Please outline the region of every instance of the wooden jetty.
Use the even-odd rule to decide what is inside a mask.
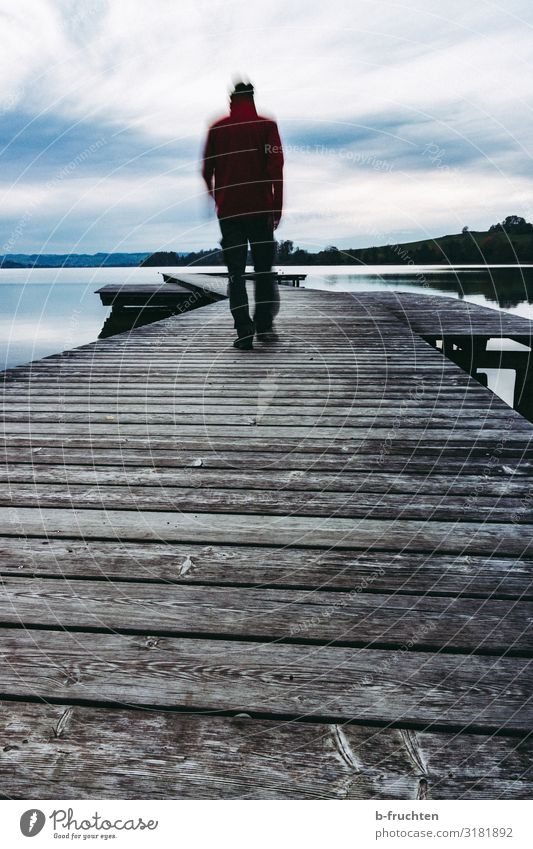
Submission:
[[[285,285],[299,288],[300,284],[307,278],[307,274],[291,272],[280,272],[275,275],[278,285]],[[229,274],[225,272],[221,274],[220,272],[215,273],[209,272],[208,276],[228,278]],[[256,277],[256,273],[247,273],[244,275],[244,279],[253,281]],[[169,279],[173,279],[171,275]]]
[[[184,313],[226,298],[227,282],[221,278],[213,279],[206,275],[196,274],[184,275],[180,281],[163,273],[164,283],[145,282],[141,283],[107,284],[96,291],[103,305],[112,307],[98,338],[107,338],[171,316]]]
[[[176,307],[177,311],[188,311],[193,306],[197,306],[197,300],[191,298],[191,292],[203,298],[205,303],[215,302],[225,296],[226,282],[224,286],[221,280],[213,281],[208,285],[202,286],[194,283],[194,278],[198,277],[198,283],[202,280],[211,281],[207,275],[192,275],[186,275],[184,279],[191,279],[191,283],[187,286],[165,274],[165,283],[153,283],[147,282],[139,283],[107,284],[96,291],[100,296],[102,304],[106,306],[119,307]]]
[[[361,299],[369,309],[377,300],[382,306],[387,305],[391,312],[432,345],[439,345],[446,355],[477,379],[485,380],[485,374],[479,374],[479,369],[511,369],[516,373],[513,406],[523,415],[533,422],[533,364],[531,360],[532,334],[532,322],[519,316],[466,302],[462,300],[429,295],[422,298],[414,293],[380,293],[362,294]],[[525,346],[522,350],[487,350],[487,343],[493,338],[504,338]]]
[[[244,353],[231,348],[232,328],[227,304],[220,302],[5,372],[3,391],[3,491],[0,509],[1,622],[0,751],[4,798],[91,798],[418,799],[531,798],[531,674],[533,426],[429,344],[387,297],[284,288],[278,324],[280,343]],[[460,315],[446,316],[447,328],[457,330]]]
[[[165,307],[174,308],[176,312],[184,312],[226,296],[227,282],[227,274],[204,274],[198,273],[180,274],[178,279],[175,274],[162,273],[164,283],[119,283],[107,284],[96,291],[100,296],[103,305],[118,308],[158,308]],[[279,284],[298,288],[307,275],[287,272],[276,275]],[[255,273],[244,274],[246,280],[251,281],[255,280]],[[191,291],[197,296],[191,300]]]

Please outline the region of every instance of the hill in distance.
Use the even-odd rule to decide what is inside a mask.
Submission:
[[[150,252],[134,253],[108,253],[101,252],[94,254],[9,254],[0,257],[0,268],[37,268],[86,267],[118,267],[137,266],[148,256]]]
[[[522,264],[533,263],[533,225],[518,216],[512,215],[507,217],[503,222],[493,225],[486,231],[472,231],[466,226],[461,233],[405,243],[358,249],[339,249],[331,245],[316,253],[311,253],[294,245],[289,239],[278,244],[277,263],[281,265],[385,265],[389,264],[400,265],[503,264]],[[222,251],[218,248],[193,253],[157,252],[149,256],[140,263],[144,266],[209,265],[224,265]]]
[[[294,245],[289,239],[278,243],[277,263],[281,265],[393,265],[508,264],[533,264],[533,226],[520,216],[510,215],[503,222],[493,225],[486,231],[472,231],[466,226],[461,233],[405,243],[354,249],[340,249],[331,245],[318,252],[312,253]],[[137,266],[151,267],[225,265],[220,247],[196,252],[161,251],[150,253],[42,254],[10,254],[0,257],[0,268],[120,267]]]
[[[518,216],[509,216],[501,223],[493,225],[486,231],[472,231],[465,227],[461,233],[443,236],[433,239],[347,251],[354,261],[364,264],[433,264],[438,265],[461,264],[525,264],[533,262],[533,225]]]

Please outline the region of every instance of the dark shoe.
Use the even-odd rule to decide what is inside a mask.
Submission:
[[[273,326],[268,329],[262,330],[256,329],[256,340],[262,344],[269,345],[275,344],[279,341],[279,337]]]
[[[242,338],[238,338],[234,340],[233,345],[236,348],[240,350],[253,350],[253,336]]]
[[[253,344],[254,328],[253,323],[245,329],[237,329],[238,337],[233,343],[234,347],[240,350],[253,350]]]

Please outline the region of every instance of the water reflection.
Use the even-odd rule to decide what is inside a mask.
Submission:
[[[476,268],[449,268],[413,267],[409,270],[400,270],[394,267],[383,266],[378,270],[372,269],[373,274],[363,267],[359,267],[356,273],[347,272],[343,274],[333,273],[318,274],[317,269],[310,267],[306,287],[331,289],[337,291],[366,291],[387,290],[440,294],[465,300],[485,306],[492,306],[533,319],[533,266]]]
[[[103,326],[98,335],[98,338],[106,338],[168,318],[178,313],[178,310],[161,308],[112,307],[104,322]]]
[[[479,296],[488,301],[498,305],[501,309],[510,310],[525,302],[533,305],[533,268],[494,268],[487,270],[476,269],[468,270],[455,270],[451,275],[437,274],[431,277],[432,284],[437,286],[441,291],[456,294],[458,298],[472,300],[472,296]]]

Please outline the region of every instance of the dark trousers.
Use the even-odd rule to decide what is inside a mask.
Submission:
[[[250,332],[251,322],[246,285],[244,277],[248,247],[250,243],[255,275],[255,309],[253,319],[256,329],[260,332],[271,330],[273,319],[279,310],[279,293],[276,275],[272,270],[275,253],[275,245],[273,233],[272,216],[267,214],[242,216],[219,220],[222,235],[221,244],[229,275],[228,291],[231,311],[237,331],[241,336]]]

